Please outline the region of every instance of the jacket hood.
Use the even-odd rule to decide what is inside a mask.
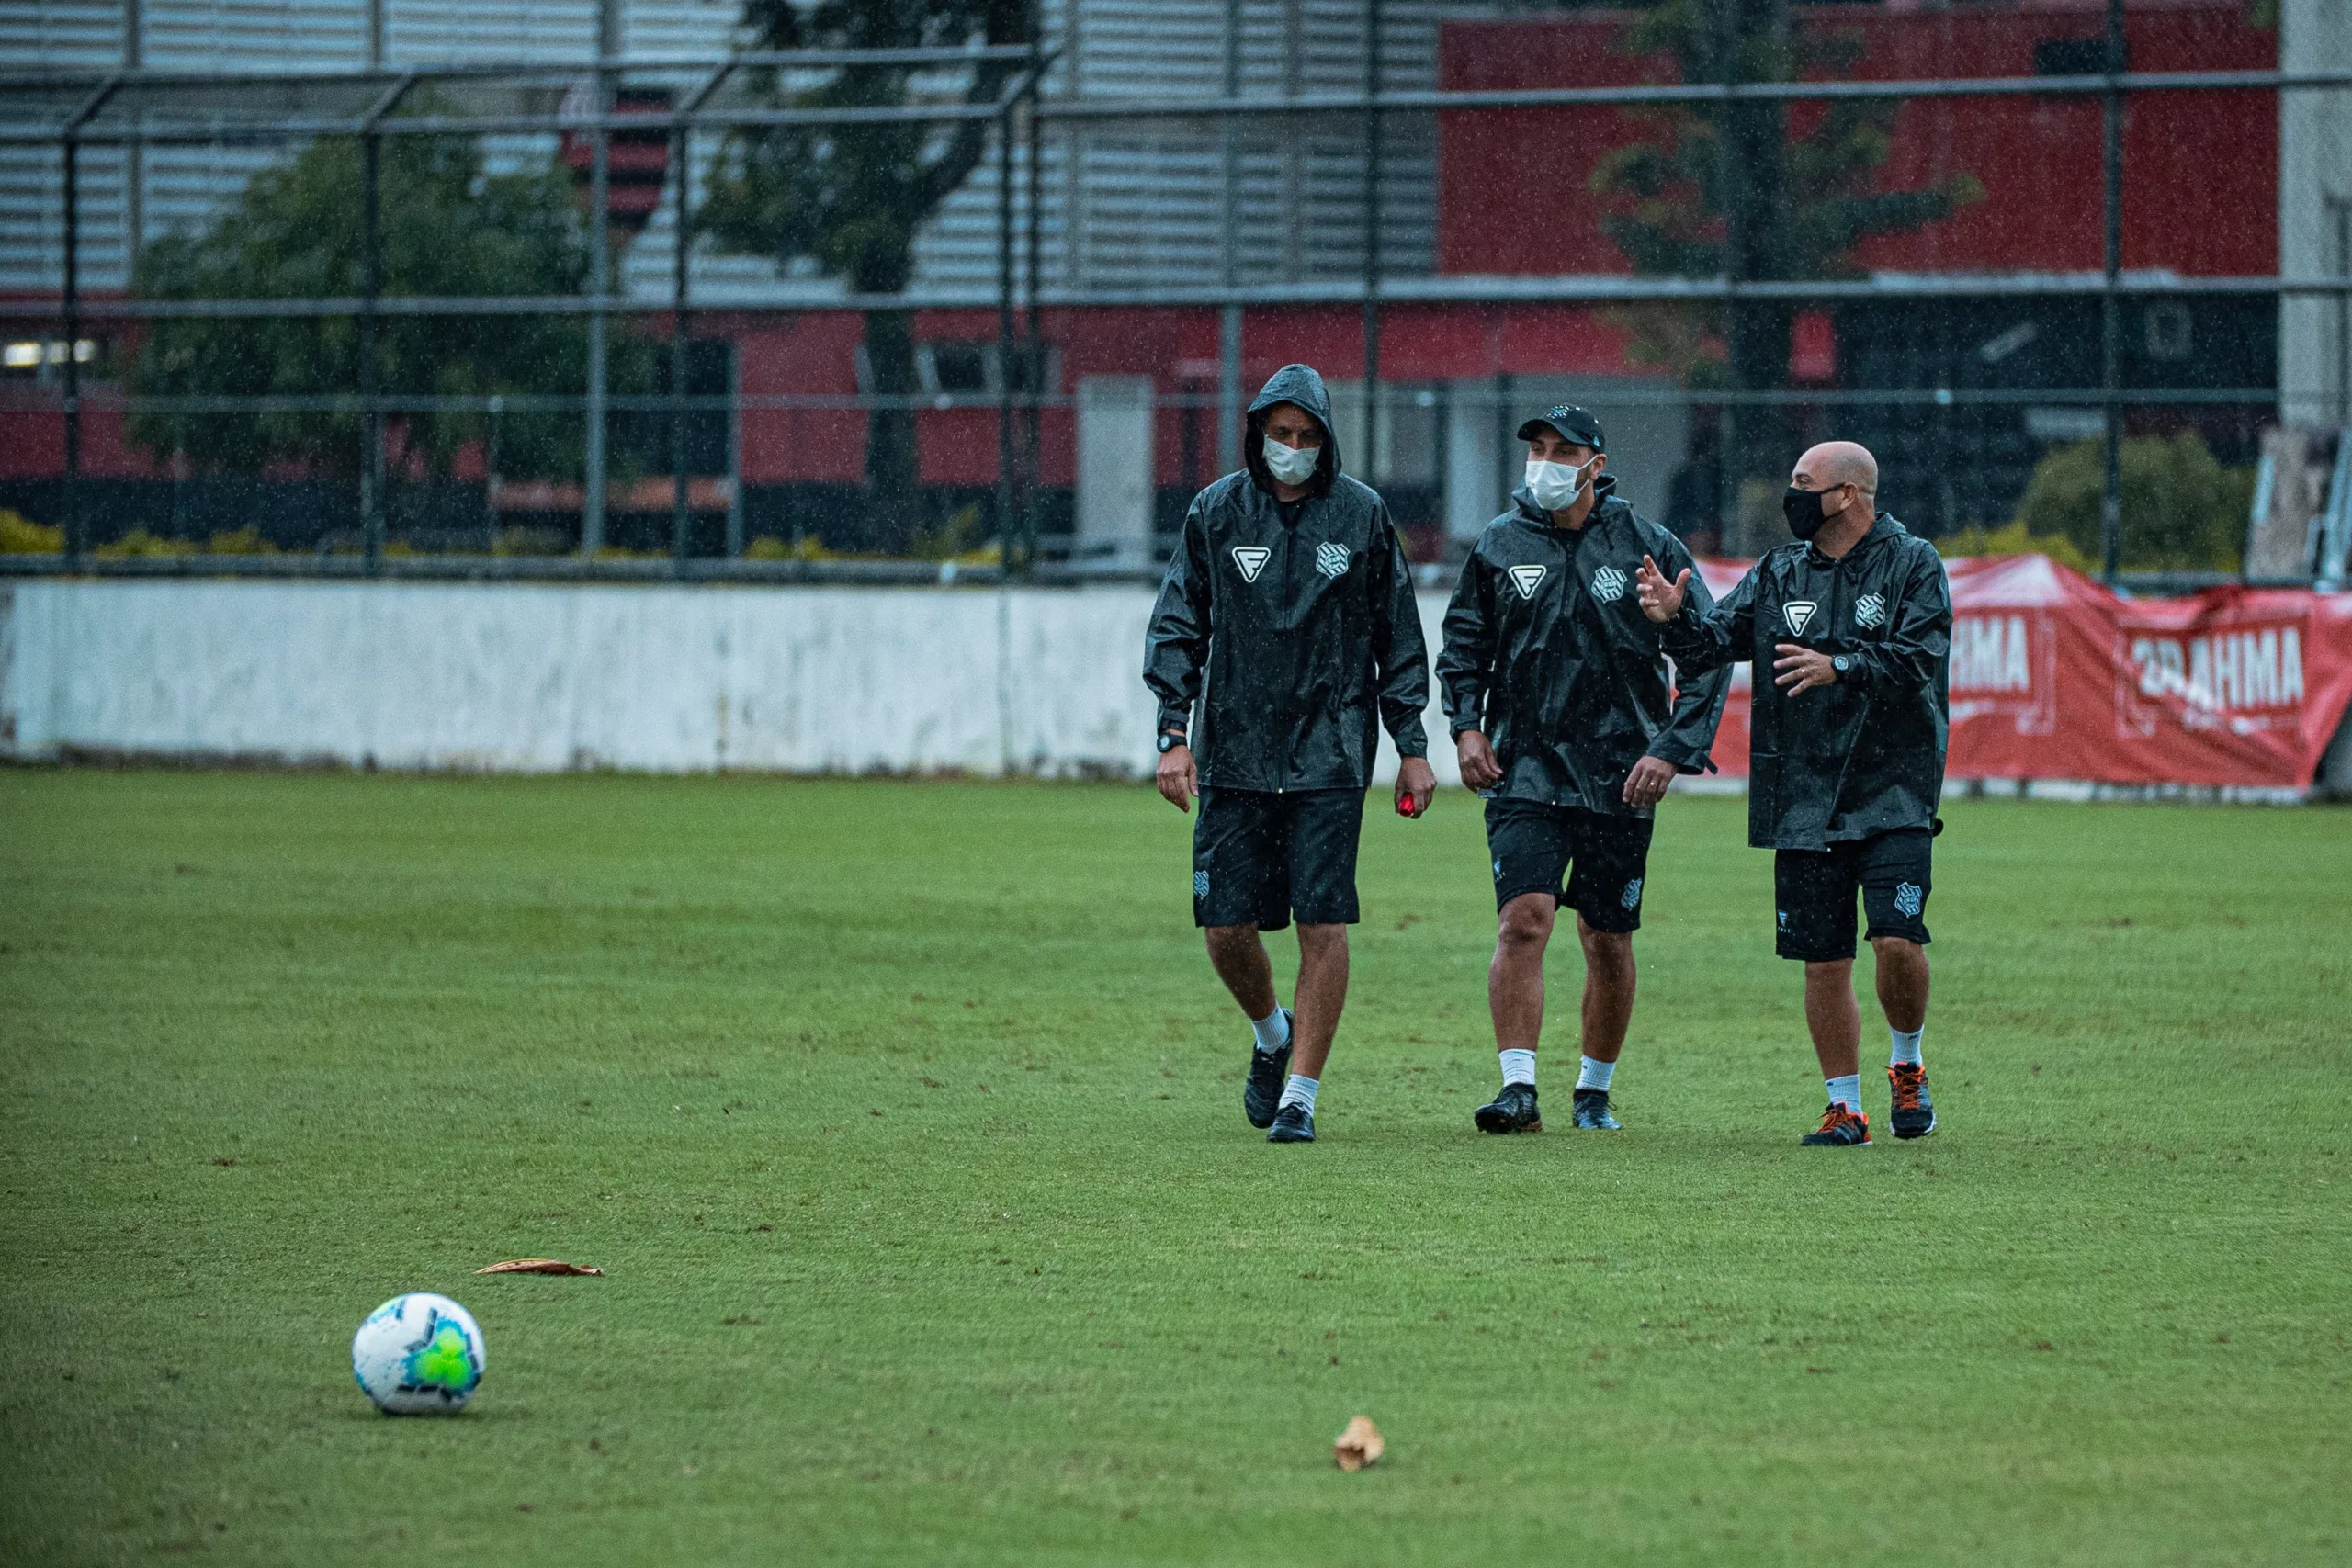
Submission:
[[[1524,485],[1510,492],[1522,518],[1540,526],[1552,527],[1548,512],[1537,505],[1531,492]],[[1595,500],[1593,512],[1588,514],[1588,525],[1597,517],[1602,507],[1614,499],[1615,477],[1604,471],[1594,482]]]
[[[1255,483],[1271,495],[1272,479],[1264,464],[1261,450],[1266,412],[1278,403],[1288,401],[1306,411],[1321,425],[1325,438],[1318,464],[1306,487],[1310,495],[1325,495],[1341,470],[1340,457],[1333,429],[1329,395],[1321,376],[1312,367],[1295,363],[1283,367],[1269,379],[1249,407],[1244,451],[1246,467]]]

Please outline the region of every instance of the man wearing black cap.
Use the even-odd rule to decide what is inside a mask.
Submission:
[[[1437,672],[1464,783],[1483,794],[1500,927],[1487,987],[1503,1079],[1502,1092],[1474,1114],[1478,1128],[1498,1134],[1542,1128],[1533,1071],[1545,1004],[1543,962],[1560,905],[1574,908],[1587,970],[1581,1013],[1582,1063],[1572,1106],[1577,1127],[1616,1129],[1610,1092],[1630,1021],[1636,982],[1631,934],[1639,926],[1654,810],[1674,775],[1704,769],[1728,688],[1728,670],[1672,688],[1657,626],[1644,617],[1631,590],[1639,563],[1655,556],[1687,569],[1691,559],[1679,540],[1613,494],[1600,424],[1588,410],[1562,404],[1523,423],[1517,435],[1530,445],[1525,481],[1510,511],[1488,525],[1465,562],[1446,616]]]
[[[1420,716],[1429,683],[1425,649],[1406,558],[1384,502],[1373,489],[1341,474],[1327,389],[1314,368],[1291,364],[1272,376],[1249,409],[1245,470],[1219,479],[1193,499],[1150,620],[1144,676],[1159,706],[1158,789],[1182,811],[1199,795],[1193,863],[1193,910],[1216,972],[1251,1022],[1256,1037],[1243,1098],[1246,1116],[1275,1143],[1314,1142],[1316,1094],[1348,990],[1347,926],[1359,919],[1354,872],[1363,802],[1384,724],[1402,758],[1394,797],[1400,815],[1419,818],[1435,790]],[[1300,955],[1294,1010],[1280,1008],[1261,932],[1287,926],[1296,915]]]
[[[1866,911],[1879,998],[1890,1030],[1891,1123],[1898,1139],[1923,1136],[1937,1126],[1920,1051],[1928,988],[1925,914],[1947,739],[1947,677],[1951,612],[1945,570],[1934,547],[1875,507],[1878,465],[1860,445],[1839,441],[1812,446],[1799,458],[1782,504],[1796,542],[1770,551],[1714,612],[1693,599],[1689,570],[1642,562],[1637,597],[1681,669],[1718,669],[1744,660],[1774,671],[1771,682],[1757,680],[1751,725],[1750,844],[1774,849],[1779,954],[1805,964],[1805,1014],[1828,1094],[1828,1108],[1804,1145],[1851,1146],[1871,1142],[1859,1091],[1860,1018],[1853,988],[1857,892]]]

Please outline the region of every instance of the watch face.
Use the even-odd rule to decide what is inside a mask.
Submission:
[[[1845,656],[1837,656],[1832,660],[1833,669],[1841,673],[1847,671],[1849,668],[1849,659]]]

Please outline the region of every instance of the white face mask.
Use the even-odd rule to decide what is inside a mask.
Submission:
[[[1525,468],[1525,483],[1537,506],[1550,513],[1568,509],[1584,487],[1587,479],[1598,457],[1583,465],[1576,467],[1531,457]]]
[[[1295,448],[1268,436],[1262,443],[1263,458],[1270,473],[1278,483],[1294,486],[1303,485],[1313,476],[1319,462],[1320,447]]]

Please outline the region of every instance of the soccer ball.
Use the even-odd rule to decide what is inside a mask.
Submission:
[[[447,1297],[429,1292],[410,1292],[389,1301],[366,1318],[354,1337],[352,1354],[355,1377],[366,1395],[386,1415],[453,1413],[464,1407],[477,1388],[486,1365],[484,1343],[479,1327],[465,1308]]]

